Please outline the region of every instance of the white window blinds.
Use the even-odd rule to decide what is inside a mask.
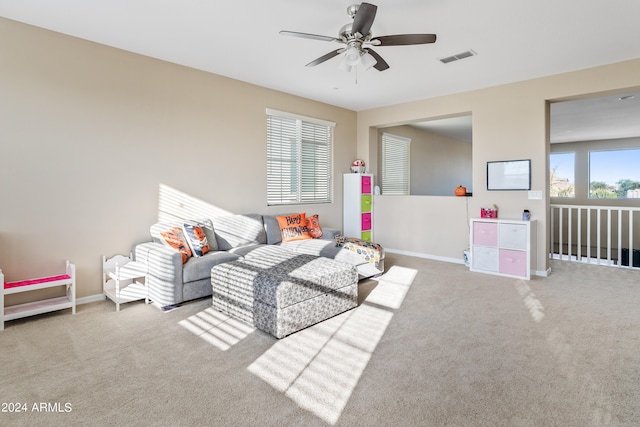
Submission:
[[[409,195],[410,191],[410,147],[411,139],[387,133],[382,133],[382,194],[391,195]]]
[[[334,123],[267,109],[267,193],[268,205],[296,204],[309,203],[330,203],[332,196],[332,144]]]

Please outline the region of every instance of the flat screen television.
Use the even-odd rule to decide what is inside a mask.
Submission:
[[[487,163],[487,190],[531,190],[531,159],[524,160],[492,161]]]

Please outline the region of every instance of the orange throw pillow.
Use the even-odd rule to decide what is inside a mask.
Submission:
[[[309,217],[307,217],[307,225],[308,231],[311,237],[314,238],[320,238],[324,235],[322,233],[322,229],[319,223],[319,215],[316,214]]]
[[[169,247],[174,249],[182,254],[182,263],[184,264],[192,254],[184,236],[182,229],[178,227],[173,227],[159,234],[163,237],[163,242]]]
[[[311,239],[311,237],[308,232],[307,225],[306,214],[304,213],[285,216],[277,216],[276,218],[279,224],[280,230],[281,230],[282,242],[286,242],[298,240]]]

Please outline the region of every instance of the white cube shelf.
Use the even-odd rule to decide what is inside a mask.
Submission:
[[[535,258],[536,254],[535,238],[536,234],[536,220],[526,221],[512,219],[471,218],[470,223],[470,246],[471,252],[470,271],[480,272],[530,280],[531,270],[536,264]]]

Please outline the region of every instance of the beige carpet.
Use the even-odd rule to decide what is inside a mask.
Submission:
[[[390,254],[386,258],[387,274],[378,281],[365,281],[360,284],[360,307],[279,341],[215,313],[205,299],[166,313],[140,303],[126,304],[118,314],[112,302],[104,302],[79,306],[75,317],[65,311],[8,323],[0,338],[0,426],[111,425],[212,426],[640,426],[640,272],[554,261],[552,276],[524,281],[469,272],[464,266]],[[27,412],[4,412],[17,407]]]

